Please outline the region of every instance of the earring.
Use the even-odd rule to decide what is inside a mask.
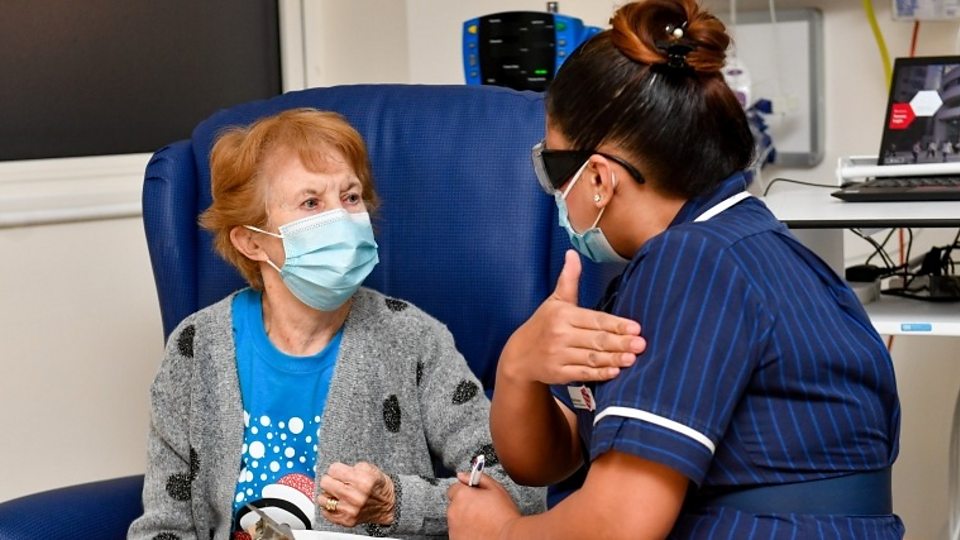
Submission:
[[[596,194],[595,194],[593,198],[594,202],[598,203],[600,202],[602,198],[600,194],[598,193]]]

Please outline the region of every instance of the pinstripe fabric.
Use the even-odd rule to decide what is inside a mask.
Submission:
[[[613,313],[639,321],[649,346],[634,366],[612,381],[594,386],[596,412],[577,411],[581,431],[592,460],[613,448],[670,466],[704,488],[797,482],[883,468],[892,464],[897,455],[900,413],[891,358],[855,296],[823,262],[805,248],[779,223],[759,200],[750,197],[706,221],[695,222],[694,218],[744,189],[744,177],[735,174],[710,195],[687,202],[668,229],[644,245],[625,270],[613,302]],[[901,538],[903,526],[895,516],[871,519],[836,516],[755,516],[731,510],[685,508],[673,535],[679,538]],[[554,392],[569,405],[563,387]]]

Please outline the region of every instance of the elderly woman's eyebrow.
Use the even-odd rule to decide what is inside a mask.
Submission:
[[[346,191],[355,188],[362,188],[362,184],[358,178],[354,176],[350,176],[352,177],[347,178],[345,182],[341,182],[341,191]]]
[[[308,187],[300,190],[295,193],[295,198],[299,198],[305,196],[317,196],[322,194],[326,191],[326,187],[323,189],[318,190],[318,189],[312,187]]]

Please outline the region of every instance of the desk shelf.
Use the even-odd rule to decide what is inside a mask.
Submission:
[[[786,188],[762,199],[778,219],[792,228],[821,229],[910,227],[960,227],[960,201],[900,202],[845,202],[830,195],[831,189],[821,188],[808,188],[792,190]]]
[[[946,303],[934,303],[881,294],[881,298],[864,306],[874,326],[879,333],[885,335],[960,336],[960,302]]]
[[[762,199],[778,219],[793,229],[835,229],[862,228],[914,227],[919,228],[960,227],[960,201],[912,202],[881,202],[861,203],[845,202],[830,196],[831,189],[819,188],[785,189]],[[879,299],[864,306],[874,326],[881,335],[960,336],[960,303],[935,303],[884,295]]]

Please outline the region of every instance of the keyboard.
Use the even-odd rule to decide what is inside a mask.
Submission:
[[[960,200],[960,177],[942,176],[933,176],[929,177],[893,177],[875,178],[863,183],[853,184],[831,194],[845,201],[858,202],[930,201],[955,201]]]

